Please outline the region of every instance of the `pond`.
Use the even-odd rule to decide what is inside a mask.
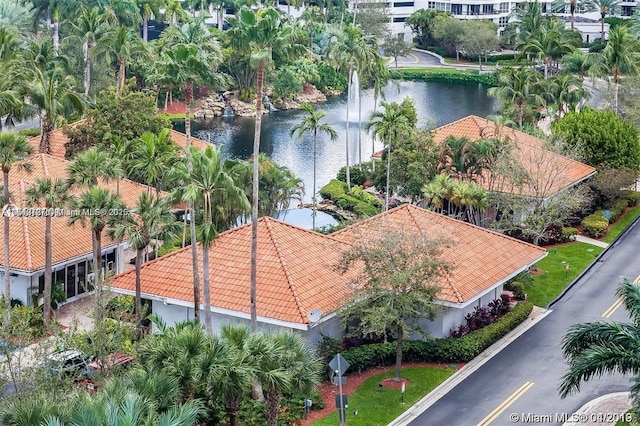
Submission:
[[[407,95],[414,99],[420,127],[440,126],[472,114],[484,117],[495,112],[497,102],[487,95],[487,88],[476,83],[421,82],[402,81],[397,83],[391,83],[384,89],[386,101],[402,101]],[[304,201],[311,202],[313,156],[311,135],[306,135],[300,142],[290,135],[290,128],[300,122],[305,113],[298,110],[275,111],[263,117],[261,145],[260,150],[268,155],[278,164],[287,167],[303,180],[306,190]],[[192,135],[222,146],[224,158],[249,158],[252,152],[254,129],[254,117],[220,117],[212,119],[192,122]],[[337,141],[330,141],[326,135],[318,135],[317,158],[317,190],[336,176],[337,171],[346,164],[345,136],[346,132],[346,95],[329,98],[327,103],[316,105],[327,113],[324,119],[339,133]],[[377,142],[373,147],[371,137],[363,129],[373,109],[373,90],[364,90],[362,96],[362,113],[361,150],[358,154],[358,113],[351,103],[349,130],[349,155],[351,164],[357,164],[359,160],[368,161],[373,151],[382,149],[382,142]],[[184,123],[176,123],[176,130],[184,131]]]

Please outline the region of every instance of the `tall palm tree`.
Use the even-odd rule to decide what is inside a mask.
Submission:
[[[49,177],[42,179],[37,179],[35,183],[26,190],[26,203],[29,205],[38,205],[47,209],[54,208],[60,208],[67,205],[69,200],[67,183],[60,179],[52,179]],[[52,269],[52,242],[51,229],[52,215],[45,215],[45,231],[44,238],[45,260],[44,283],[44,303],[43,314],[45,326],[49,324],[51,312]]]
[[[165,1],[161,0],[136,0],[139,8],[139,12],[142,17],[143,22],[142,23],[143,39],[146,43],[148,40],[148,22],[150,18],[154,16],[157,18],[160,14],[159,10],[167,5]]]
[[[561,58],[561,73],[576,74],[578,75],[581,81],[583,81],[585,76],[589,73],[590,66],[587,60],[587,55],[579,50],[574,50],[574,51],[566,55]]]
[[[570,327],[562,342],[562,352],[569,365],[567,372],[563,376],[559,385],[559,391],[561,398],[580,391],[580,385],[594,377],[599,377],[608,374],[632,374],[634,383],[630,389],[636,411],[640,406],[640,359],[637,354],[640,346],[640,289],[637,284],[625,279],[617,286],[616,295],[621,298],[626,309],[631,319],[629,323],[599,321],[575,324]]]
[[[347,77],[347,92],[349,98],[351,96],[353,87],[354,73],[361,74],[361,71],[373,61],[374,56],[370,45],[371,39],[363,35],[359,28],[352,26],[347,26],[340,31],[334,34],[335,42],[331,46],[328,53],[330,60],[336,64],[341,71],[346,71]],[[346,145],[346,178],[349,191],[351,187],[350,175],[349,146],[349,107],[350,101],[347,97],[345,147]]]
[[[333,128],[327,122],[320,122],[325,115],[325,111],[317,110],[311,105],[306,103],[301,105],[301,109],[309,115],[303,117],[301,122],[293,126],[290,131],[291,136],[294,136],[301,141],[305,133],[310,132],[313,136],[313,178],[312,207],[313,211],[312,216],[312,229],[315,230],[316,210],[317,199],[316,194],[317,148],[317,138],[318,132],[327,134],[332,142],[337,139],[337,134]]]
[[[591,66],[591,71],[597,75],[608,75],[612,77],[614,85],[614,110],[618,113],[619,96],[619,87],[622,75],[638,75],[640,72],[640,42],[631,32],[627,26],[620,25],[614,28],[609,31],[609,40],[606,46],[601,52],[590,54],[588,57],[588,61]]]
[[[171,206],[167,198],[157,198],[147,193],[140,193],[136,206],[131,211],[132,215],[120,216],[112,216],[109,225],[108,234],[120,241],[127,236],[131,248],[136,251],[135,264],[135,292],[136,314],[136,325],[138,340],[141,336],[142,307],[141,302],[141,267],[144,253],[153,240],[163,240],[174,238],[179,227],[171,211]]]
[[[620,0],[589,0],[588,4],[589,6],[589,10],[593,10],[600,13],[601,19],[601,41],[604,42],[605,38],[605,32],[604,25],[606,17],[617,14],[620,8]]]
[[[213,220],[216,199],[221,199],[220,194],[234,199],[234,203],[243,202],[248,210],[249,204],[245,195],[240,188],[236,186],[232,178],[226,173],[220,160],[220,150],[209,145],[204,152],[191,148],[191,154],[193,165],[184,193],[183,199],[193,204],[201,206],[203,211],[203,224],[201,228],[201,240],[203,252],[202,258],[203,274],[204,316],[206,330],[212,335],[210,283],[209,260],[209,251],[218,233]]]
[[[13,165],[29,156],[32,152],[32,148],[24,136],[11,132],[0,132],[0,164],[3,174],[3,197],[5,206],[10,204],[9,179],[9,173]],[[5,214],[3,218],[4,266],[4,293],[7,315],[6,320],[9,321],[11,313],[11,291],[9,254],[10,248],[10,228],[9,215]],[[28,167],[27,163],[20,163],[24,167]]]
[[[571,111],[575,111],[576,107],[582,102],[590,98],[591,92],[583,87],[580,77],[573,74],[563,74],[555,76],[549,81],[546,92],[550,97],[549,102],[558,104],[558,114],[560,117],[566,113]]]
[[[524,109],[527,104],[531,104],[538,105],[544,103],[541,97],[536,91],[539,78],[536,70],[528,67],[522,67],[518,68],[506,68],[499,73],[498,80],[498,86],[489,89],[489,94],[496,97],[504,102],[513,103],[517,106],[518,112],[518,120],[519,128],[522,130],[524,113]]]
[[[108,182],[119,178],[122,174],[119,163],[109,152],[100,149],[95,146],[83,152],[78,154],[74,162],[68,166],[69,184],[86,188],[98,185],[99,179]]]
[[[120,94],[124,86],[126,77],[126,69],[127,61],[136,56],[146,57],[148,52],[140,37],[135,31],[128,27],[120,25],[105,34],[105,35],[95,47],[96,55],[103,58],[108,64],[117,66],[116,81],[116,93]]]
[[[303,51],[304,47],[299,44],[292,27],[282,17],[280,12],[272,7],[262,7],[254,11],[246,6],[241,8],[237,17],[229,21],[231,27],[228,31],[231,46],[238,51],[250,55],[250,64],[257,69],[256,78],[256,115],[254,133],[253,155],[252,198],[252,213],[251,271],[250,286],[251,322],[253,331],[257,330],[256,292],[257,268],[257,244],[259,176],[259,154],[263,106],[262,102],[265,69],[272,61],[274,51],[285,57]]]
[[[581,45],[582,39],[579,40],[580,45],[576,45],[576,41],[570,37],[568,32],[564,29],[564,23],[557,18],[547,18],[541,28],[537,37],[518,44],[517,48],[522,52],[527,54],[531,53],[543,59],[544,67],[544,74],[545,80],[548,76],[548,70],[551,60],[556,60],[571,52]]]
[[[109,29],[109,25],[106,15],[103,14],[98,7],[91,7],[84,6],[80,9],[80,13],[74,20],[69,20],[70,30],[70,35],[65,39],[72,43],[81,42],[83,47],[85,67],[84,78],[84,96],[88,97],[91,81],[91,70],[93,51],[93,47],[99,42]]]
[[[163,129],[157,136],[150,132],[146,132],[136,141],[129,147],[130,151],[127,163],[130,174],[145,181],[149,188],[155,187],[157,197],[160,190],[164,188],[164,184],[168,173],[178,158],[178,147],[171,141],[170,136],[171,133],[169,129]]]
[[[406,110],[399,104],[394,102],[390,103],[382,102],[382,110],[373,112],[365,126],[366,131],[372,133],[373,137],[377,137],[385,143],[387,149],[386,182],[384,211],[387,211],[389,206],[390,186],[390,177],[392,144],[397,141],[399,137],[406,134],[411,130],[410,119]]]
[[[591,3],[589,1],[577,0],[568,0],[570,17],[570,30],[573,31],[574,29],[575,18],[575,14],[579,7],[581,13],[590,12],[594,10]],[[565,13],[566,5],[564,0],[554,0],[552,6],[552,10],[557,13]]]
[[[60,69],[56,67],[48,71],[42,71],[36,68],[32,70],[31,81],[28,85],[26,94],[29,103],[41,121],[41,138],[39,152],[51,154],[50,139],[50,133],[55,129],[72,113],[82,113],[84,109],[84,100],[73,90],[75,82],[71,76],[66,74]]]

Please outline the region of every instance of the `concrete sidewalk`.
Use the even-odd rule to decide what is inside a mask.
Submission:
[[[500,340],[492,345],[471,361],[464,366],[414,405],[389,424],[389,426],[396,426],[407,425],[434,404],[456,386],[463,381],[498,353],[553,311],[535,306],[526,320]]]
[[[609,244],[595,239],[580,235],[576,235],[576,241],[577,241],[593,245],[600,247],[605,248],[609,246]]]

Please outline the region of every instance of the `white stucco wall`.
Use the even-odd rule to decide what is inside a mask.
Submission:
[[[11,298],[20,300],[25,306],[31,305],[31,301],[29,295],[29,289],[31,285],[31,276],[21,275],[18,274],[17,276],[12,276],[10,280],[11,282]],[[0,271],[0,294],[4,294],[4,272]]]

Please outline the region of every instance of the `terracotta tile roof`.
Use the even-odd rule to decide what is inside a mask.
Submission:
[[[44,268],[44,240],[45,218],[41,217],[16,217],[10,219],[10,267],[18,270],[33,271]],[[30,167],[30,173],[18,163],[14,165],[9,173],[10,188],[13,204],[19,207],[26,207],[25,192],[38,178],[67,179],[67,167],[71,162],[54,156],[43,154],[37,154],[20,163],[28,163]],[[92,252],[91,232],[89,227],[83,228],[80,224],[68,225],[69,217],[53,217],[52,222],[52,235],[53,247],[52,260],[54,264]],[[121,197],[127,206],[132,207],[136,204],[140,193],[148,190],[147,186],[125,179],[121,179],[119,184]],[[113,182],[106,183],[102,182],[99,185],[115,193],[117,184]],[[108,237],[103,236],[103,247],[115,244]],[[69,192],[75,194],[80,193],[81,189],[74,189]],[[0,263],[3,258],[3,247],[0,247]],[[4,232],[0,228],[0,241]]]
[[[50,141],[51,155],[56,157],[65,158],[65,144],[70,140],[64,132],[64,128],[58,128],[50,133]],[[186,149],[186,134],[171,129],[171,140],[177,145],[183,149]],[[207,142],[192,136],[191,141],[193,147],[203,150],[210,144]],[[34,150],[34,153],[38,153],[41,139],[41,135],[30,138],[28,141]],[[72,124],[68,127],[74,127],[86,121],[87,120],[81,120]]]
[[[319,309],[325,316],[342,306],[349,293],[350,282],[355,276],[356,271],[341,274],[332,267],[340,261],[342,252],[348,249],[349,245],[328,236],[293,226],[269,217],[261,217],[258,223],[258,241],[257,302],[258,316],[294,323],[305,324],[309,322],[306,316],[312,309]],[[250,314],[249,298],[251,225],[247,224],[221,234],[209,251],[212,307]],[[142,268],[142,293],[193,303],[191,247],[185,248],[145,264]],[[112,284],[112,288],[135,291],[135,270],[116,276]],[[202,278],[202,265],[200,264],[200,273]]]
[[[546,250],[510,237],[429,211],[409,204],[406,204],[350,226],[331,234],[337,239],[352,243],[356,239],[374,239],[382,237],[389,232],[418,233],[431,238],[441,238],[454,244],[443,250],[443,258],[453,263],[453,269],[444,280],[439,298],[444,301],[463,304],[520,269],[535,262],[545,256]]]
[[[506,127],[499,129],[495,122],[471,115],[435,129],[432,133],[433,140],[437,144],[441,144],[450,136],[457,138],[467,137],[471,141],[495,138],[499,133],[502,138],[507,138],[514,143],[514,155],[521,165],[531,177],[531,181],[522,188],[516,188],[512,183],[501,177],[486,176],[478,183],[486,189],[491,191],[517,193],[524,195],[548,197],[562,189],[573,185],[583,180],[596,172],[595,168],[544,149],[544,142],[540,139],[517,130]],[[374,154],[373,158],[382,158],[382,150]]]

